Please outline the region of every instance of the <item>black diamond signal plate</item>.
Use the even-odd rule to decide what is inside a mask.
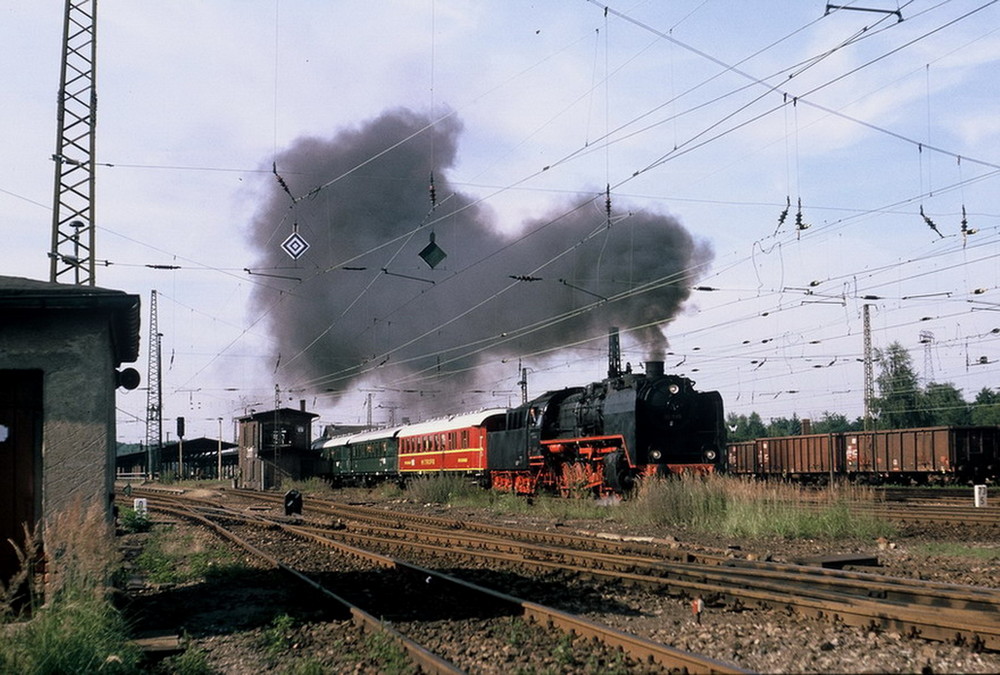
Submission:
[[[281,247],[292,259],[297,260],[309,249],[310,245],[298,232],[295,232],[282,242]]]

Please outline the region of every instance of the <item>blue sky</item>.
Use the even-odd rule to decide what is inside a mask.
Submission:
[[[959,386],[967,398],[997,383],[1000,271],[997,254],[1000,147],[1000,6],[984,1],[842,3],[856,8],[824,13],[826,2],[630,2],[602,5],[584,1],[482,3],[436,0],[405,2],[224,1],[155,3],[102,0],[99,4],[97,227],[98,285],[140,294],[146,322],[150,290],[158,290],[165,419],[185,415],[189,435],[217,435],[218,420],[274,405],[276,384],[283,406],[302,400],[325,421],[363,422],[367,395],[373,394],[375,422],[408,414],[441,414],[434,404],[449,382],[381,368],[329,388],[292,371],[259,305],[296,294],[296,282],[250,274],[266,255],[250,240],[265,203],[279,188],[270,169],[300,138],[333,139],[400,107],[432,119],[459,121],[454,162],[439,177],[476,204],[488,226],[513,238],[564,207],[589,201],[595,228],[607,219],[602,192],[611,186],[612,220],[605,241],[628,236],[631,213],[652,212],[677,222],[713,254],[711,264],[691,271],[694,289],[676,316],[663,315],[667,367],[723,394],[729,412],[817,418],[827,411],[859,416],[862,409],[862,306],[870,303],[874,346],[903,343],[921,374]],[[0,200],[4,215],[3,274],[47,279],[62,3],[0,2],[0,48],[7,66],[0,118]],[[517,358],[528,368],[531,392],[599,379],[605,371],[606,330],[566,337],[550,351],[482,348],[482,381],[460,397],[468,408],[519,401]],[[466,290],[484,283],[444,224],[437,238],[450,257],[433,271],[414,258],[397,269],[438,280],[430,297],[454,278]],[[146,393],[141,389],[119,395],[119,435],[124,441],[143,439]],[[441,326],[458,324],[469,307],[443,301],[421,310]],[[524,328],[516,313],[496,310],[490,318],[496,336]],[[647,347],[624,325],[625,361],[642,362]],[[414,337],[387,330],[372,351],[389,353]],[[372,301],[365,320],[389,323],[381,306]],[[291,231],[291,223],[276,220],[273,246]],[[322,264],[306,258],[288,265],[313,273]],[[147,325],[138,370],[146,377]],[[431,337],[410,349],[434,354]],[[962,208],[976,234],[961,233]],[[904,18],[857,9],[898,9]],[[303,230],[307,237],[323,237],[315,222]],[[150,264],[179,265],[179,270],[151,270]],[[921,207],[941,234],[920,217]]]

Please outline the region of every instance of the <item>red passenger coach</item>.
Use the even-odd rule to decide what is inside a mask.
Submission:
[[[435,472],[485,473],[487,466],[487,432],[502,428],[505,421],[506,409],[492,409],[474,413],[464,414],[403,427],[398,435],[399,451],[399,472],[404,475]]]

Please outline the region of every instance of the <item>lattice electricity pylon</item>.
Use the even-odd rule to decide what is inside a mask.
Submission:
[[[863,423],[865,432],[874,429],[873,409],[874,393],[874,377],[871,335],[870,314],[870,304],[864,304],[863,309],[863,353],[864,375],[864,414]]]
[[[919,332],[919,342],[924,345],[924,376],[925,384],[930,384],[935,382],[935,377],[933,365],[933,344],[935,338],[933,332],[924,330]]]
[[[50,264],[50,281],[73,283],[79,285],[95,285],[94,171],[95,167],[96,97],[95,69],[96,65],[96,0],[67,0],[65,9],[62,58],[57,117],[57,146],[53,159],[55,163],[55,177]]]
[[[160,469],[162,441],[162,390],[161,367],[161,335],[158,331],[157,302],[157,290],[151,290],[150,311],[149,354],[147,382],[148,387],[146,427],[147,471],[151,476],[159,473]]]

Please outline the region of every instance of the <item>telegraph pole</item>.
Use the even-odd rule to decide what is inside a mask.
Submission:
[[[52,157],[55,167],[51,251],[50,256],[50,281],[72,283],[78,285],[95,285],[95,262],[94,257],[95,235],[94,212],[96,111],[97,103],[95,75],[97,50],[96,21],[96,0],[66,0],[63,32],[61,70],[58,97],[56,150]]]

